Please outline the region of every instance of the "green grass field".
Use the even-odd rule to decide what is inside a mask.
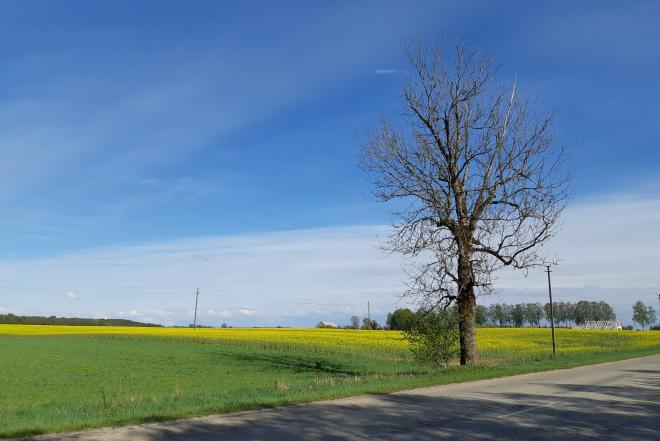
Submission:
[[[182,329],[179,336],[165,330],[118,331],[72,328],[49,333],[49,327],[18,328],[0,327],[0,437],[4,437],[168,419],[273,406],[367,393],[378,393],[421,386],[496,377],[660,353],[660,332],[558,331],[559,357],[554,360],[549,357],[549,329],[479,329],[479,341],[484,364],[472,367],[453,366],[438,373],[414,364],[396,332],[284,330],[214,330],[194,335]]]

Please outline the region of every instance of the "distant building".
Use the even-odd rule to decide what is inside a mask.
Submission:
[[[621,330],[623,329],[621,320],[607,320],[605,321],[587,321],[585,324],[584,329],[590,329],[611,330]]]
[[[316,327],[319,328],[339,328],[339,327],[335,322],[329,321],[322,321],[318,323]]]

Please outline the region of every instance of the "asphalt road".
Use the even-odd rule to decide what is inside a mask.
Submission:
[[[451,385],[431,387],[383,395],[364,396],[267,410],[214,416],[162,423],[37,437],[38,440],[108,441],[113,440],[148,441],[155,440],[180,441],[251,440],[275,441],[282,440],[438,440],[449,439],[472,440],[500,439],[541,440],[660,440],[660,355],[564,370]]]

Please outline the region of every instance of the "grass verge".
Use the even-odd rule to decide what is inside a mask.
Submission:
[[[565,330],[561,334],[559,357],[551,359],[544,350],[521,349],[520,341],[535,341],[537,330],[504,333],[498,330],[499,345],[488,344],[488,334],[479,336],[487,347],[481,349],[487,364],[467,367],[453,366],[440,372],[413,364],[406,351],[355,351],[323,349],[312,350],[307,346],[269,346],[263,342],[239,344],[210,339],[200,341],[152,336],[78,334],[72,335],[0,335],[0,437],[8,437],[173,419],[216,413],[231,412],[371,393],[383,393],[418,387],[484,379],[612,361],[660,353],[660,343],[654,333],[616,334],[608,339],[603,333],[582,334]],[[332,332],[325,336],[332,340]]]

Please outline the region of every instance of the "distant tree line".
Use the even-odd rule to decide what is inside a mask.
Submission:
[[[489,306],[477,305],[475,319],[477,326],[522,327],[540,327],[542,322],[550,319],[550,304],[532,303],[521,303],[515,304],[497,303]],[[583,325],[588,321],[595,321],[614,320],[616,315],[612,307],[604,301],[580,301],[576,303],[568,302],[553,302],[555,323],[560,326],[569,327],[575,325]],[[387,315],[386,329],[406,331],[412,328],[420,311],[414,312],[407,308],[400,308]]]
[[[522,303],[510,305],[503,303],[497,303],[486,307],[481,305],[477,305],[477,324],[482,326],[491,325],[499,326],[520,327],[528,326],[539,327],[542,321],[550,319],[550,304],[541,305],[540,303]],[[560,326],[584,325],[588,321],[597,321],[614,320],[616,315],[612,307],[604,301],[587,301],[583,300],[576,303],[568,302],[553,302],[554,318],[556,324]]]
[[[51,317],[33,316],[20,316],[12,314],[0,314],[0,324],[17,324],[40,325],[59,325],[82,326],[120,326],[143,327],[161,327],[161,325],[155,324],[138,322],[124,319],[100,319],[78,318],[70,318],[50,316]]]
[[[616,319],[616,315],[612,307],[604,301],[595,302],[595,301],[580,301],[574,304],[569,302],[564,302],[554,303],[555,307],[555,320],[568,326],[572,323],[578,325],[582,325],[589,321],[603,321]],[[549,303],[544,308],[547,318],[549,315]]]
[[[539,303],[522,303],[511,305],[504,303],[496,303],[488,307],[481,305],[477,305],[477,311],[475,319],[478,326],[492,325],[491,326],[523,327],[526,325],[534,327],[539,327],[541,322],[545,317],[543,306]]]

